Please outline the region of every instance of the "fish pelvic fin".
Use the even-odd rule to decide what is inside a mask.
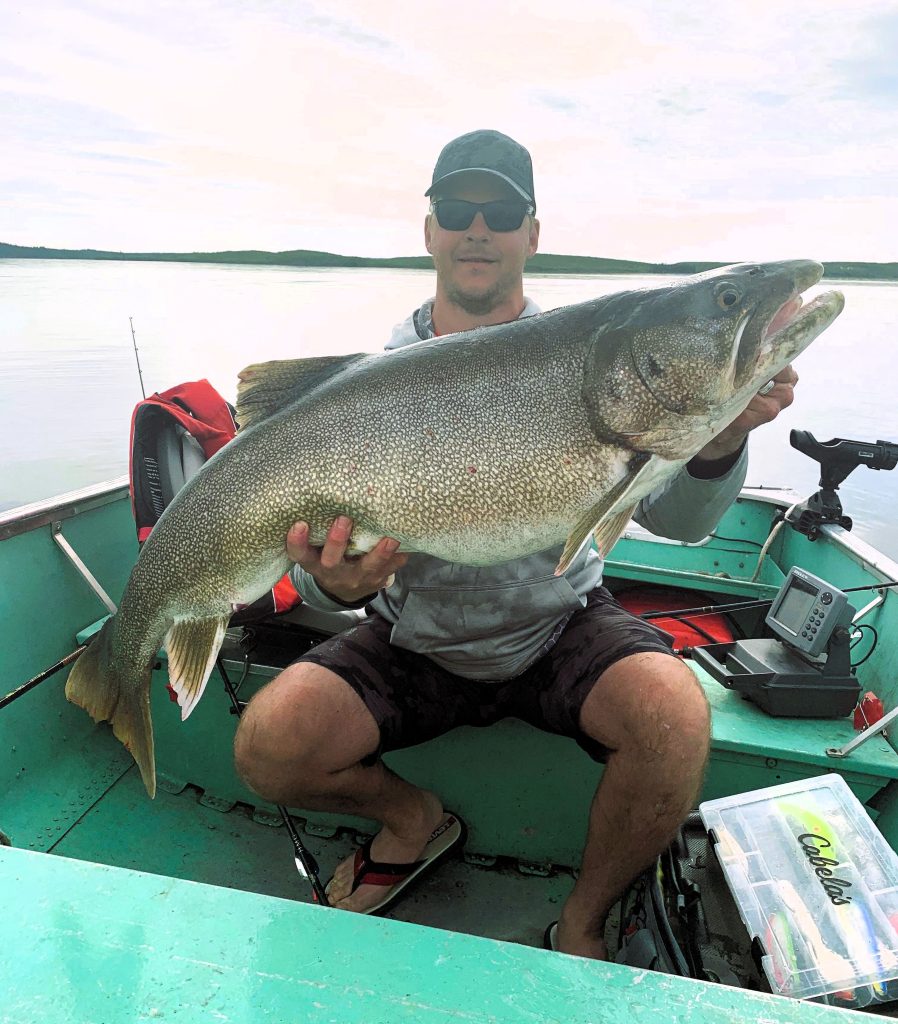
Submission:
[[[229,615],[204,619],[177,619],[166,636],[165,645],[168,656],[169,682],[178,699],[182,720],[186,720],[199,701],[213,668],[227,628]]]
[[[278,412],[357,361],[369,357],[364,353],[345,356],[331,356],[289,360],[276,360],[251,365],[240,371],[237,396],[236,418],[241,430],[248,428]]]
[[[112,619],[110,619],[74,664],[66,683],[65,694],[69,701],[83,708],[97,722],[109,720],[116,738],[122,742],[136,762],[148,794],[152,799],[155,795],[156,783],[153,734],[149,695],[152,670],[151,664],[138,668],[121,668],[112,657]]]

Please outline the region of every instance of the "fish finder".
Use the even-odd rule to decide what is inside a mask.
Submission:
[[[855,612],[844,593],[807,571],[793,567],[789,572],[765,619],[766,624],[784,641],[805,654],[815,656],[825,650],[835,629],[850,624]]]
[[[765,622],[774,637],[749,639],[695,648],[692,653],[693,660],[726,688],[735,690],[773,716],[785,717],[832,718],[850,714],[857,702],[861,689],[850,663],[850,632],[855,611],[844,592],[805,570],[793,566],[773,600]]]

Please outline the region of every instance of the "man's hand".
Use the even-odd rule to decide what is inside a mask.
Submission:
[[[288,556],[310,574],[323,589],[341,601],[352,604],[390,584],[392,575],[407,561],[407,554],[396,554],[400,542],[391,538],[382,538],[369,552],[357,557],[346,557],[346,550],[353,530],[353,522],[348,516],[338,516],[331,526],[322,547],[313,547],[308,544],[309,529],[307,523],[296,522],[287,534],[286,548]]]
[[[771,391],[764,395],[757,394],[753,396],[748,406],[733,422],[714,438],[697,454],[697,458],[708,461],[721,459],[736,453],[744,442],[749,432],[761,425],[772,421],[784,409],[791,405],[794,399],[794,388],[798,381],[798,377],[790,364],[773,377],[775,384]]]

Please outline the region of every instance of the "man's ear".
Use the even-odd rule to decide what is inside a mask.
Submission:
[[[531,224],[530,230],[528,255],[532,256],[537,252],[539,239],[540,223],[536,218],[533,218]]]
[[[431,227],[433,213],[429,213],[425,215],[424,228],[425,247],[428,253],[432,254]]]

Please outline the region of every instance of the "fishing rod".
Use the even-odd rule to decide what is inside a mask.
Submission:
[[[774,598],[767,599],[756,599],[711,605],[688,609],[676,609],[643,613],[638,616],[645,621],[657,618],[677,618],[688,615],[693,616],[708,615],[723,612],[729,612],[760,608],[771,605]],[[840,588],[843,593],[849,593],[870,590],[878,590],[898,586],[898,580],[878,583],[868,584],[847,588]]]
[[[0,710],[12,703],[17,699],[77,659],[84,651],[88,645],[83,644],[71,652],[59,661],[10,692],[0,699]]]
[[[131,329],[134,352],[138,370],[142,395],[144,399],[146,399],[146,395],[143,382],[142,372],[139,360],[135,331],[133,325],[133,318],[129,316],[129,321]]]

